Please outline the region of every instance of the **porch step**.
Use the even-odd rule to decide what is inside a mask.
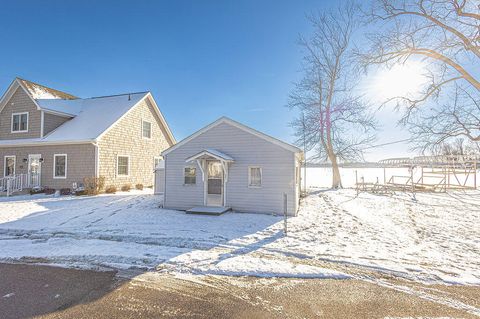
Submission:
[[[231,208],[229,207],[225,207],[221,206],[217,207],[211,206],[197,206],[199,207],[194,207],[186,211],[187,214],[194,214],[211,215],[215,215],[217,216],[222,214],[231,210]]]

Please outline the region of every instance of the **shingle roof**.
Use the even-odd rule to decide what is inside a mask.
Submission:
[[[150,92],[141,92],[99,97],[85,98],[78,98],[72,95],[29,81],[18,78],[16,78],[9,87],[7,91],[0,99],[0,111],[19,86],[23,88],[30,96],[40,110],[44,110],[44,112],[69,117],[71,118],[49,133],[41,138],[18,139],[12,140],[0,140],[0,146],[21,145],[35,145],[43,143],[48,144],[93,142],[100,137],[105,132],[133,107],[142,100],[148,97],[153,104],[156,112],[160,119],[172,144],[176,142],[174,137],[163,116],[157,106]]]
[[[38,84],[21,78],[16,78],[25,88],[30,95],[31,95],[33,99],[66,99],[70,100],[72,99],[76,99],[77,97],[67,93]]]
[[[59,110],[66,114],[65,110],[71,110],[71,114],[75,116],[44,137],[43,140],[48,141],[75,140],[81,140],[96,139],[127,112],[131,108],[144,98],[149,93],[147,92],[93,98],[69,100],[47,99],[37,101],[40,107],[49,110]]]

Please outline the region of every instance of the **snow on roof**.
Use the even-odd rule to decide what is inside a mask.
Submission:
[[[37,102],[41,109],[46,110],[62,113],[69,115],[74,116],[78,115],[82,109],[82,105],[85,99],[68,100],[60,99],[38,99]]]
[[[92,141],[97,138],[120,118],[130,109],[140,101],[147,96],[148,92],[119,95],[84,99],[66,100],[50,99],[37,101],[42,108],[54,110],[62,110],[67,109],[74,110],[75,116],[42,138],[7,140],[1,140],[0,145],[11,145],[43,143],[69,142]]]
[[[76,99],[76,97],[70,94],[57,90],[48,87],[29,81],[23,79],[17,78],[34,100],[41,99]]]
[[[209,156],[229,162],[233,162],[234,160],[232,157],[226,154],[215,149],[206,149],[186,159],[186,162],[190,162],[206,155]]]
[[[41,106],[50,109],[71,109],[77,112],[76,116],[72,119],[66,122],[44,137],[43,140],[51,142],[65,140],[69,141],[95,139],[111,126],[131,108],[144,98],[149,92],[142,92],[122,95],[72,100],[50,100],[38,101]]]
[[[226,154],[215,149],[210,149],[212,148],[204,150],[206,151],[206,152],[226,160],[233,161],[234,159],[230,156]]]

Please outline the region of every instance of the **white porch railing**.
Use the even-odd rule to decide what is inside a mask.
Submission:
[[[9,196],[16,192],[31,188],[40,187],[40,174],[36,173],[30,173],[28,174],[20,174],[8,176],[0,178],[0,192],[6,192],[6,195]]]

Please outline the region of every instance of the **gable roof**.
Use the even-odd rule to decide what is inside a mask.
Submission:
[[[33,82],[16,77],[9,86],[7,90],[3,95],[0,100],[0,112],[2,111],[6,104],[14,94],[18,88],[21,88],[27,95],[35,105],[38,110],[42,109],[37,102],[38,99],[63,99],[68,100],[77,99],[77,97],[67,93],[44,86]]]
[[[217,159],[218,160],[222,160],[228,162],[234,162],[235,160],[230,156],[226,154],[215,149],[208,148],[192,156],[185,160],[186,162],[190,162],[196,159],[206,156],[212,157]]]
[[[34,99],[68,99],[66,100],[76,99],[77,97],[67,93],[54,89],[45,86],[40,84],[36,83],[23,79],[17,77],[16,79],[25,87],[30,96]]]
[[[269,142],[279,146],[289,151],[296,153],[300,153],[303,151],[295,146],[256,130],[238,122],[231,119],[227,117],[222,117],[208,125],[189,136],[166,150],[161,155],[166,155],[172,151],[183,145],[187,143],[198,136],[211,129],[221,124],[226,123],[265,140]]]
[[[94,140],[98,138],[110,127],[114,124],[125,114],[147,96],[148,92],[93,98],[70,100],[60,100],[56,99],[40,100],[37,101],[42,108],[58,110],[63,110],[70,109],[74,118],[66,122],[45,136],[44,140],[50,141],[71,140],[79,139],[82,140]]]
[[[73,118],[64,123],[48,134],[41,138],[6,140],[0,140],[0,145],[22,145],[39,143],[52,144],[57,143],[94,142],[98,139],[140,102],[146,99],[150,101],[166,132],[167,136],[171,144],[175,144],[176,141],[170,129],[150,92],[131,93],[100,97],[86,98],[84,99],[75,97],[66,93],[45,87],[32,82],[16,78],[12,83],[0,101],[0,112],[15,90],[20,87],[28,94],[39,110],[49,113]],[[35,96],[50,97],[34,99],[32,94],[29,89],[34,90]],[[45,95],[38,95],[40,91],[46,91]],[[23,83],[26,81],[28,86]]]

